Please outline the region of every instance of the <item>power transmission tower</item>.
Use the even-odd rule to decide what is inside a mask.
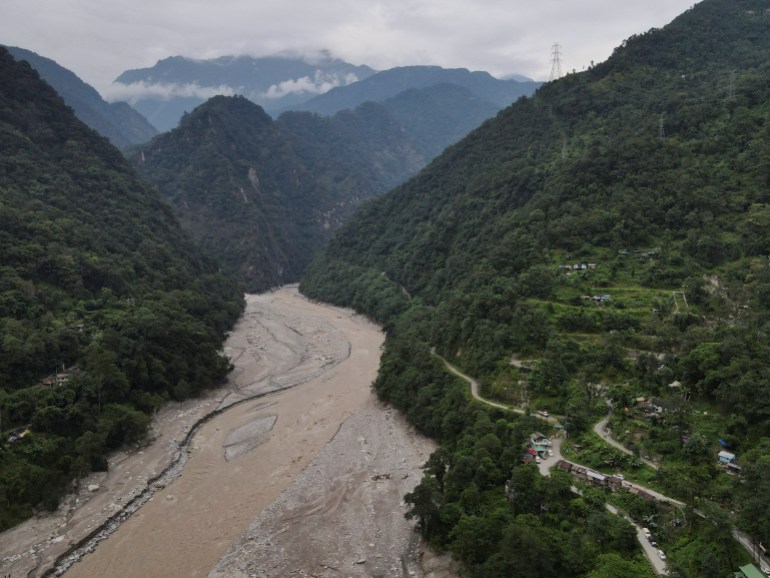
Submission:
[[[727,101],[731,101],[735,100],[735,84],[736,72],[734,69],[730,74],[727,95]]]
[[[561,58],[560,46],[557,42],[552,45],[551,62],[551,68],[549,80],[550,81],[557,79],[562,77]]]

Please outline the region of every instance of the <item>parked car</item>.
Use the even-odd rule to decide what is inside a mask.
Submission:
[[[658,555],[661,560],[666,560],[666,556],[664,552],[662,550],[658,549],[657,552]]]
[[[535,459],[536,463],[538,464],[542,463],[542,460],[540,456],[536,456]]]
[[[547,452],[549,457],[553,457],[554,454],[552,450],[550,449],[548,449]]]
[[[646,528],[642,528],[642,531],[645,536],[645,537],[649,539],[651,535],[651,533],[648,528],[644,527]]]

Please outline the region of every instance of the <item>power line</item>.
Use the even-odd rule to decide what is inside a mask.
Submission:
[[[562,77],[561,57],[560,46],[557,42],[552,45],[551,60],[551,68],[549,80],[550,81],[557,79]]]

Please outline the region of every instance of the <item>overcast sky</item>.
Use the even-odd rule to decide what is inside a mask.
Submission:
[[[691,0],[217,0],[0,0],[0,44],[20,46],[57,61],[103,93],[123,70],[152,66],[157,60],[174,55],[202,58],[244,54],[261,57],[287,51],[306,53],[327,49],[335,56],[354,64],[365,64],[380,70],[405,65],[426,64],[484,70],[498,76],[516,73],[547,81],[550,72],[552,44],[560,43],[563,71],[581,70],[592,62],[604,61],[626,37],[665,25],[695,3]]]

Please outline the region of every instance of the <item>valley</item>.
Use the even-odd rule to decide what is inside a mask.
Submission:
[[[604,62],[554,78],[482,123],[492,109],[463,83],[403,86],[404,78],[444,76],[448,70],[408,67],[377,73],[314,98],[305,110],[272,115],[245,96],[215,96],[184,115],[176,128],[122,153],[85,128],[27,65],[0,58],[0,139],[0,172],[11,186],[1,185],[0,390],[0,528],[5,529],[0,570],[15,575],[257,577],[298,576],[528,578],[758,577],[770,537],[770,96],[770,0],[702,0],[666,26],[631,36]]]
[[[291,287],[270,293],[248,296],[246,312],[229,336],[224,349],[236,366],[226,386],[203,398],[169,406],[155,417],[150,445],[110,457],[110,471],[84,479],[79,495],[67,498],[57,513],[39,516],[3,534],[0,573],[16,577],[66,571],[66,576],[206,576],[235,542],[212,576],[235,576],[240,565],[274,569],[282,564],[318,573],[323,565],[345,567],[350,576],[368,576],[376,567],[387,575],[400,576],[402,561],[420,575],[416,556],[421,549],[411,523],[404,519],[403,495],[419,481],[419,469],[435,445],[414,433],[396,413],[376,400],[369,386],[376,374],[383,336],[378,327],[350,311],[308,302]],[[170,466],[181,451],[183,464],[165,484],[156,484],[142,507],[116,527],[67,557],[62,554],[97,528],[147,486],[147,480]],[[271,543],[269,562],[247,534],[262,525],[273,529],[259,534]],[[307,547],[307,532],[312,529],[314,549]],[[188,440],[184,436],[199,422],[203,423]],[[289,575],[282,569],[266,575]],[[339,528],[347,528],[342,542]]]

